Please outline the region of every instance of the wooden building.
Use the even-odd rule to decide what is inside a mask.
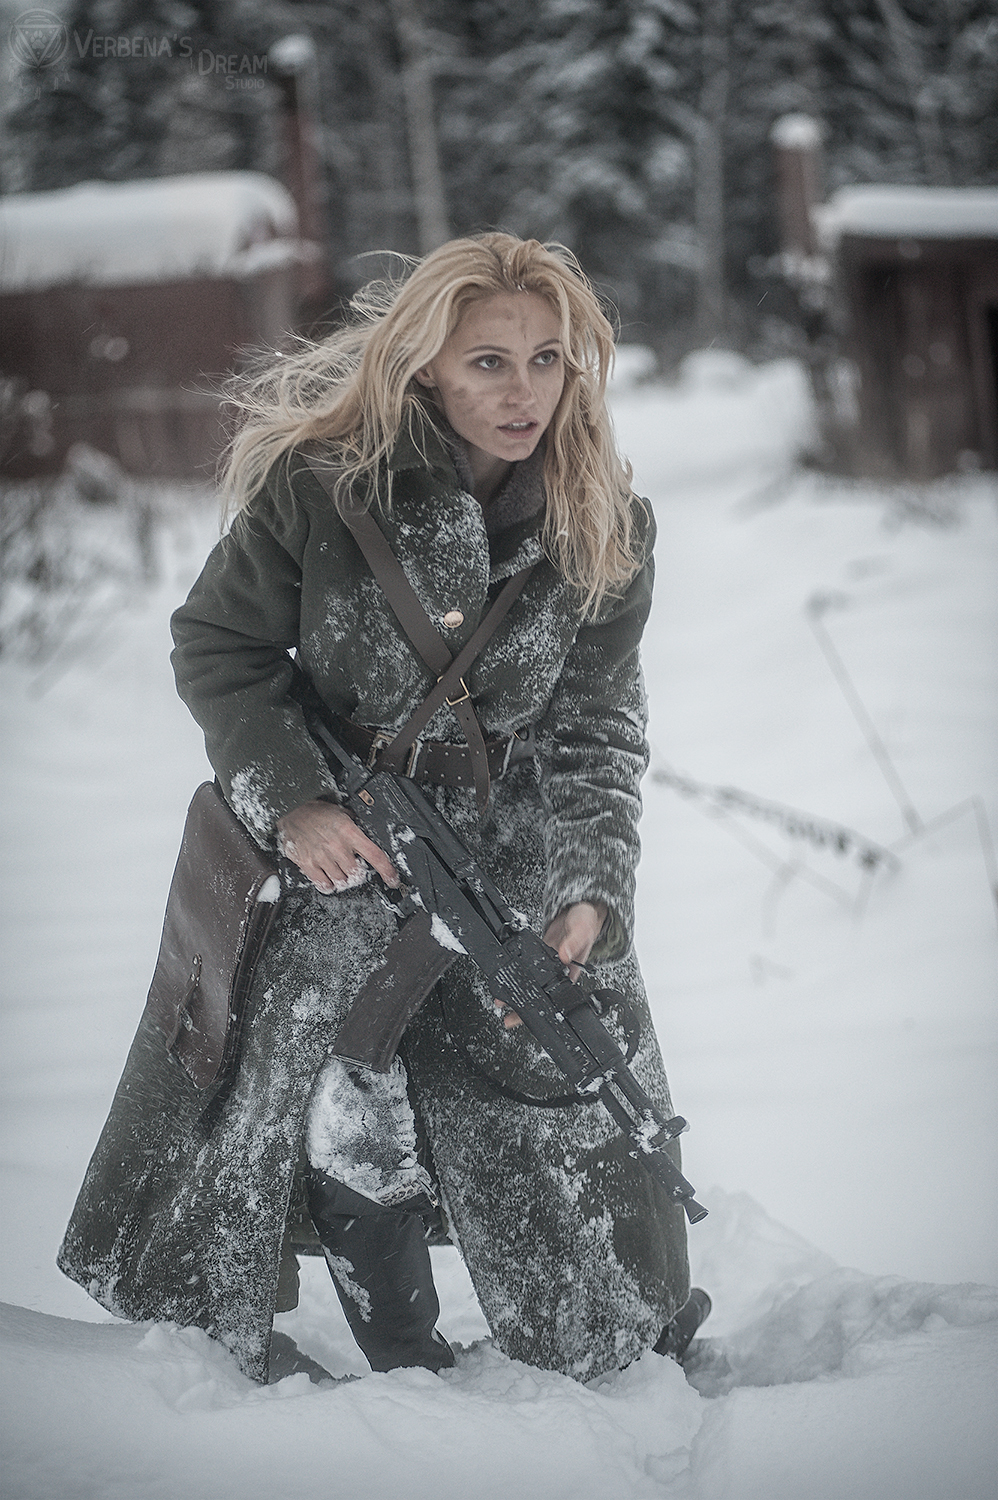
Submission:
[[[998,189],[951,189],[870,185],[845,188],[813,210],[818,245],[830,261],[832,298],[830,311],[837,337],[840,375],[844,370],[852,387],[853,411],[840,428],[838,445],[854,472],[874,477],[925,480],[956,472],[998,468]]]
[[[219,172],[116,184],[90,183],[50,192],[0,197],[0,375],[3,379],[4,431],[0,469],[8,478],[58,472],[71,445],[81,441],[104,451],[135,475],[186,479],[210,477],[224,442],[217,391],[219,379],[250,349],[276,346],[296,322],[303,284],[302,270],[317,259],[317,247],[299,241],[296,204],[281,184],[258,172]]]

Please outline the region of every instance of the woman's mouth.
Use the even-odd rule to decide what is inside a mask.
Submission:
[[[523,420],[500,425],[499,430],[513,437],[521,437],[530,435],[536,430],[538,423],[534,420]]]

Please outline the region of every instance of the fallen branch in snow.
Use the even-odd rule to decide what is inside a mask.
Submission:
[[[706,802],[719,812],[743,814],[776,827],[788,838],[806,841],[816,848],[844,857],[853,857],[864,871],[873,872],[881,866],[896,870],[900,862],[892,851],[870,840],[853,829],[733,787],[709,785],[677,772],[665,765],[658,765],[650,771],[652,781],[668,786],[685,798]]]
[[[812,886],[858,918],[862,916],[875,877],[882,867],[894,872],[901,864],[894,854],[851,829],[733,788],[707,785],[660,765],[651,771],[651,779],[668,786],[696,804],[704,815],[718,822],[757,859],[774,873],[763,906],[763,928],[770,933],[775,927],[776,908],[781,897],[796,878]],[[787,838],[802,840],[841,857],[853,854],[860,866],[862,875],[859,891],[851,891],[809,866],[803,856],[789,858],[775,851],[733,815],[742,814],[759,819],[779,829]]]
[[[892,852],[912,847],[931,831],[952,821],[968,810],[973,813],[992,898],[998,908],[998,859],[983,800],[978,794],[966,799],[926,822],[921,816],[905,787],[874,722],[861,697],[841,655],[835,646],[823,622],[823,615],[842,601],[836,595],[814,594],[804,608],[811,628],[876,762],[900,810],[908,832],[892,845]]]
[[[841,602],[836,596],[827,594],[814,594],[805,607],[805,612],[814,635],[847,702],[873,756],[900,810],[909,833],[916,833],[922,828],[922,822],[909,794],[903,784],[891,757],[872,719],[840,654],[834,644],[823,622],[823,614]]]
[[[998,918],[998,857],[983,798],[978,795],[974,795],[946,810],[895,842],[892,847],[895,851],[911,848],[923,838],[968,812],[973,815],[989,886]]]

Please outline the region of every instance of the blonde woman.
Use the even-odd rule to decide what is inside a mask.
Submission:
[[[651,601],[653,522],[616,450],[604,400],[613,330],[569,251],[496,233],[451,242],[424,259],[400,285],[375,284],[357,298],[351,323],[321,343],[305,345],[240,390],[243,417],[224,483],[232,523],[173,622],[178,689],[204,731],[208,754],[230,805],[260,843],[281,851],[294,877],[258,970],[235,1079],[206,1116],[164,1056],[162,1036],[141,1030],[62,1251],[62,1266],[114,1312],[202,1326],[228,1346],[251,1377],[267,1379],[274,1307],[288,1305],[294,1249],[323,1249],[352,1333],[374,1369],[449,1366],[426,1244],[440,1204],[498,1346],[512,1357],[583,1380],[625,1365],[647,1347],[674,1347],[674,1318],[690,1297],[683,1213],[639,1167],[601,1109],[520,1103],[564,1088],[515,1016],[500,1016],[468,961],[454,963],[407,1031],[403,1054],[387,1076],[348,1067],[330,1056],[330,1040],[365,977],[381,963],[395,926],[376,885],[399,881],[391,861],[340,808],[335,780],[305,723],[292,651],[332,726],[372,762],[435,686],[343,521],[345,506],[368,508],[435,627],[456,656],[510,576],[532,568],[517,601],[465,676],[475,727],[444,702],[415,739],[407,766],[504,892],[567,964],[593,965],[597,984],[622,991],[642,1023],[633,1072],[667,1114],[668,1088],[631,941],[640,781],[647,759],[639,643]],[[480,735],[487,745],[488,775],[474,768],[468,742]]]

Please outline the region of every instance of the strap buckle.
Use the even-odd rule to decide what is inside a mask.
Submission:
[[[460,696],[448,697],[445,700],[448,707],[454,707],[466,701],[470,698],[470,692],[463,677],[459,677],[459,682],[463,691]],[[438,680],[442,680],[442,676]]]
[[[374,734],[365,764],[367,770],[374,770],[377,759],[382,750],[392,743],[395,736],[392,732],[381,729],[377,729]]]

